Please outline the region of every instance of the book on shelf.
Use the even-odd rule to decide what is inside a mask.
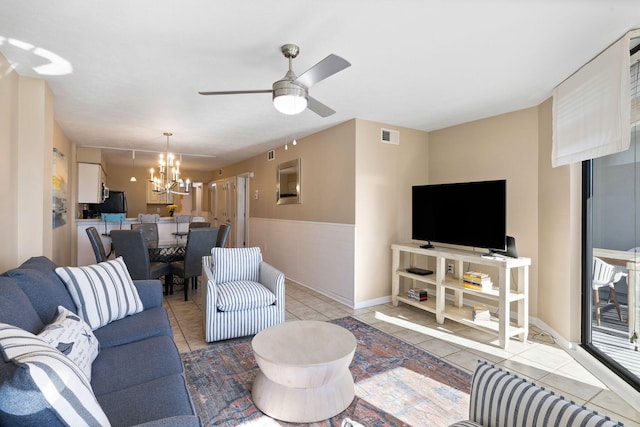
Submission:
[[[485,273],[476,272],[472,271],[469,271],[464,273],[463,277],[464,279],[468,279],[470,281],[478,282],[491,281],[491,279],[489,275]]]
[[[485,273],[474,272],[472,271],[468,271],[463,274],[463,286],[466,288],[481,291],[492,290],[493,284],[489,275]]]
[[[492,282],[483,283],[481,284],[470,282],[463,280],[461,285],[465,288],[477,291],[484,292],[492,290],[493,286]]]
[[[490,320],[491,317],[490,312],[487,306],[483,304],[474,304],[472,307],[472,312],[474,320]]]
[[[409,288],[408,292],[408,296],[410,299],[414,299],[420,301],[424,301],[428,299],[428,294],[426,290],[422,289]]]

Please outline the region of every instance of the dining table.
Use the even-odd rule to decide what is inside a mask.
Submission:
[[[179,261],[184,260],[186,249],[186,244],[178,240],[175,241],[161,242],[148,242],[149,262],[161,262],[170,264],[175,261]],[[174,285],[184,285],[183,281],[179,278],[180,282],[176,282],[176,277],[172,276],[172,283],[166,284],[165,282],[165,295],[172,295],[174,290]]]
[[[171,263],[171,262],[183,260],[186,250],[186,243],[179,241],[172,242],[150,242],[148,246],[149,256],[150,262],[162,262]]]

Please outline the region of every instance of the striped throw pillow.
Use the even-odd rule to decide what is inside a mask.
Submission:
[[[104,262],[94,265],[79,267],[58,267],[55,271],[64,282],[75,303],[79,316],[94,330],[111,322],[142,311],[143,307],[136,288],[121,256],[113,260]]]
[[[59,351],[31,333],[7,324],[0,323],[0,348],[6,362],[11,361],[19,367],[9,381],[17,386],[3,387],[3,401],[17,406],[13,410],[18,411],[22,410],[18,407],[23,404],[27,411],[36,394],[47,402],[60,421],[64,424],[74,426],[84,425],[91,426],[110,426],[109,421],[98,403],[88,380],[80,368]],[[33,388],[25,387],[30,384]]]

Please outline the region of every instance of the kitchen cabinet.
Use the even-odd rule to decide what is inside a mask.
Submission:
[[[78,203],[100,203],[104,202],[106,176],[100,164],[86,163],[78,163]]]

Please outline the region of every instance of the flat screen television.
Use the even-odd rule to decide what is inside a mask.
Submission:
[[[486,181],[412,186],[412,240],[427,241],[425,247],[431,247],[431,242],[435,242],[504,251],[506,247],[506,180]]]
[[[91,204],[89,208],[94,211],[98,213],[127,213],[127,203],[126,196],[124,191],[115,191],[109,190],[109,197],[105,199],[104,203],[96,204]]]

